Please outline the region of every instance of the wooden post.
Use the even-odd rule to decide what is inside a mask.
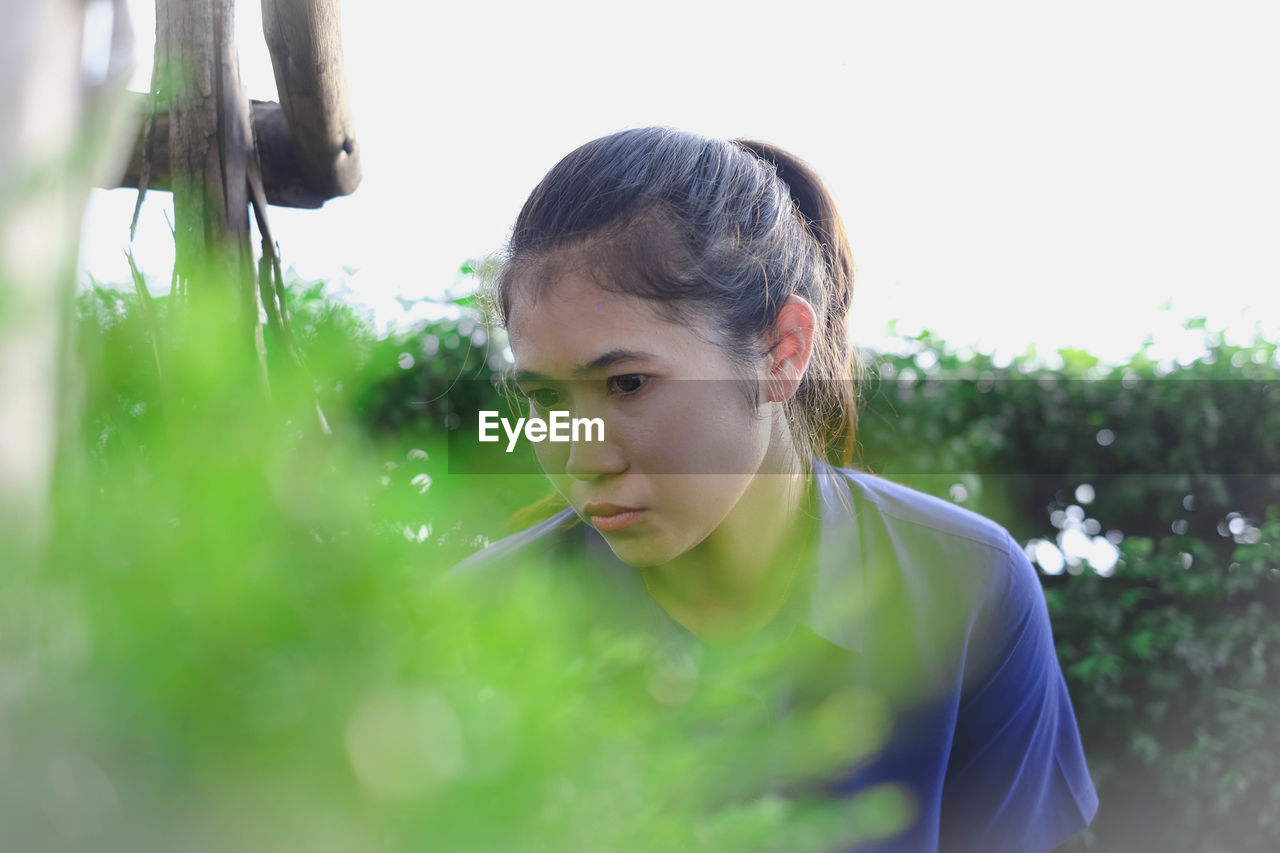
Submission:
[[[248,164],[252,141],[248,102],[242,92],[234,33],[234,0],[157,0],[157,63],[160,95],[168,110],[168,159],[174,203],[177,270],[197,311],[229,297],[242,333],[261,359],[265,353],[260,324],[249,223]]]

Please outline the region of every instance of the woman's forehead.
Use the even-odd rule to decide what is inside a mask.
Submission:
[[[691,329],[660,313],[651,301],[600,286],[593,278],[580,272],[569,272],[541,287],[522,288],[515,284],[508,328],[510,344],[519,370],[567,377],[611,352],[625,351],[650,354],[664,360],[696,357],[705,344]]]
[[[505,313],[509,316],[516,311],[519,301],[528,306],[569,278],[585,279],[608,291],[631,294],[653,307],[694,295],[686,292],[688,285],[675,284],[689,272],[690,260],[674,227],[656,212],[648,212],[604,230],[572,239],[551,249],[530,251],[514,261],[501,287]]]
[[[548,282],[542,287],[515,287],[509,319],[509,334],[513,350],[519,355],[522,350],[560,350],[590,346],[597,341],[612,344],[664,335],[665,327],[676,327],[675,323],[661,317],[645,300],[624,293],[603,289],[592,277],[579,273],[569,273]]]

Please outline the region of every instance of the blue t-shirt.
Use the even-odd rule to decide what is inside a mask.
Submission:
[[[902,853],[926,851],[1050,851],[1089,824],[1099,804],[1087,768],[1066,685],[1055,653],[1046,604],[1039,580],[1023,551],[1003,527],[962,507],[868,474],[816,464],[814,474],[818,510],[816,557],[769,628],[819,662],[823,685],[857,684],[887,698],[893,719],[891,734],[874,756],[822,787],[832,795],[849,796],[886,783],[909,793],[915,816],[904,834],[855,849]],[[697,642],[650,597],[637,571],[616,558],[601,535],[568,510],[491,546],[458,565],[454,572],[469,572],[516,557],[566,565],[586,559],[592,569],[581,580],[627,602],[627,611],[677,642]]]

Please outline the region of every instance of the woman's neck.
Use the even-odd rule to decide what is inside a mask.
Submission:
[[[784,604],[800,566],[807,560],[815,514],[812,507],[811,480],[793,450],[783,466],[774,468],[788,473],[758,473],[728,517],[701,544],[666,564],[642,570],[644,581],[654,599],[677,621],[704,640],[731,640],[746,637],[770,622]]]

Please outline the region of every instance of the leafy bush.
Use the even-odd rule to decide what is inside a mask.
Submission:
[[[1280,510],[1273,505],[1256,531],[1257,542],[1233,545],[1228,563],[1219,556],[1218,544],[1184,536],[1127,537],[1121,545],[1123,559],[1111,578],[1087,572],[1047,591],[1061,661],[1069,682],[1094,775],[1104,804],[1092,833],[1103,849],[1213,851],[1274,849],[1280,841],[1280,736],[1274,724],[1280,711],[1276,666],[1280,658],[1280,560],[1274,543],[1280,542]]]

